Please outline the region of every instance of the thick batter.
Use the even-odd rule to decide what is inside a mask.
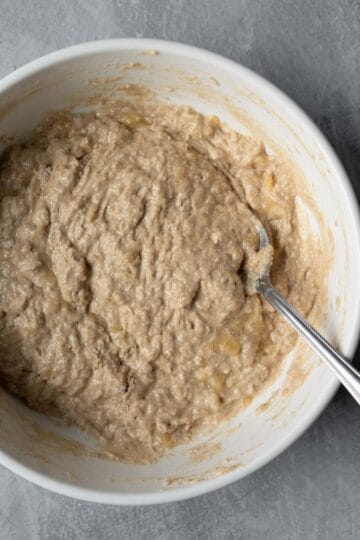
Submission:
[[[132,106],[119,103],[88,114],[60,114],[50,117],[26,145],[11,147],[0,164],[0,249],[0,375],[3,385],[35,409],[60,416],[105,440],[112,453],[124,461],[145,462],[159,458],[165,449],[188,440],[197,431],[211,426],[248,403],[270,378],[296,338],[261,299],[246,288],[246,274],[257,255],[257,236],[253,218],[255,213],[267,227],[274,247],[273,282],[306,316],[314,305],[317,288],[315,263],[300,236],[295,202],[296,184],[283,166],[268,156],[262,143],[238,134],[220,124],[216,117],[206,118],[188,108],[164,105]]]

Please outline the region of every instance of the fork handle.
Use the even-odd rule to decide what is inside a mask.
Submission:
[[[350,363],[331,346],[298,312],[272,285],[269,278],[266,277],[258,281],[257,288],[258,291],[274,308],[297,332],[324,361],[357,402],[360,405],[360,373],[350,365]]]

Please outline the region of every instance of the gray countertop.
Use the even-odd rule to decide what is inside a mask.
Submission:
[[[30,60],[61,47],[90,40],[117,37],[151,37],[175,40],[210,49],[240,62],[266,77],[290,95],[316,122],[334,145],[352,180],[356,191],[360,195],[360,2],[353,0],[80,0],[75,1],[59,0],[0,0],[0,77]],[[360,534],[360,451],[359,408],[345,392],[341,390],[318,420],[298,442],[262,470],[222,490],[188,501],[160,506],[125,508],[84,503],[53,494],[33,485],[0,467],[0,539],[137,539],[319,539],[358,539]]]

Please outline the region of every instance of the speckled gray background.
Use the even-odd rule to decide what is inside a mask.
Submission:
[[[0,77],[28,61],[61,47],[90,40],[117,37],[151,37],[176,40],[210,49],[240,62],[266,77],[294,98],[323,130],[337,150],[359,195],[360,193],[360,1],[350,0],[73,0],[0,0]],[[83,503],[50,493],[29,483],[0,467],[0,540],[17,539],[71,540],[154,539],[246,539],[323,539],[346,540],[360,538],[360,410],[342,389],[314,426],[292,447],[265,468],[227,488],[193,500],[155,507],[122,508]]]

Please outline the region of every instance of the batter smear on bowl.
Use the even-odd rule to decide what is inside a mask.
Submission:
[[[315,293],[322,289],[316,271],[316,254],[301,237],[296,201],[298,186],[282,162],[268,155],[262,143],[239,134],[220,123],[216,117],[204,117],[188,107],[157,104],[138,106],[118,102],[86,114],[60,113],[49,117],[26,144],[12,146],[3,156],[0,166],[0,377],[3,385],[34,409],[59,416],[98,436],[118,459],[133,462],[149,462],[161,457],[166,449],[189,440],[199,430],[211,427],[249,403],[275,372],[287,352],[294,347],[295,335],[258,296],[247,288],[243,275],[258,263],[255,215],[266,225],[274,248],[272,272],[273,283],[306,316],[320,312]]]

